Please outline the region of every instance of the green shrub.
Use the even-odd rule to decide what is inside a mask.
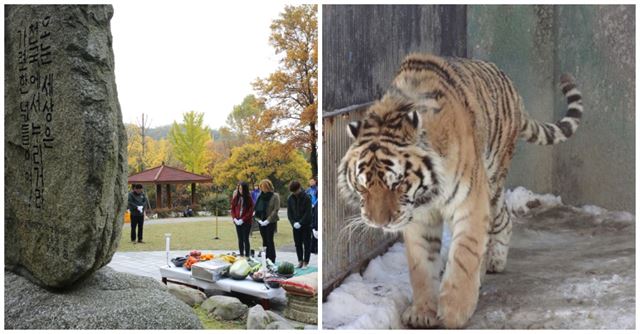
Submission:
[[[161,208],[159,209],[155,209],[154,211],[158,216],[158,218],[170,218],[178,216],[177,212],[180,211],[174,208]]]
[[[217,216],[225,216],[229,215],[229,211],[231,207],[230,200],[226,194],[220,194],[210,193],[205,196],[200,202],[199,204],[208,211]]]

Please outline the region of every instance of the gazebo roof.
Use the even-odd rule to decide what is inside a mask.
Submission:
[[[133,175],[129,176],[128,181],[129,184],[137,183],[146,184],[163,184],[202,183],[208,183],[212,182],[212,178],[208,176],[195,174],[173,167],[167,166],[163,164],[163,165],[149,169]]]

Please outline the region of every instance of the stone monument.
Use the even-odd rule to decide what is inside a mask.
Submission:
[[[64,288],[87,277],[110,261],[119,241],[123,220],[127,179],[127,141],[116,90],[111,36],[109,24],[113,12],[110,6],[19,6],[5,6],[5,267],[43,286],[56,289]]]
[[[116,272],[108,268],[100,269],[110,262],[120,240],[127,188],[127,138],[117,97],[110,25],[114,9],[109,5],[5,5],[5,328],[202,328],[198,318],[190,308],[167,292],[165,287],[155,280]]]

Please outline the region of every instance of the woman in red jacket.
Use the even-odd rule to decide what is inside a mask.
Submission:
[[[254,205],[251,196],[247,182],[241,182],[234,193],[231,204],[231,213],[233,221],[236,226],[236,231],[238,236],[239,250],[240,256],[250,257],[250,246],[249,237],[251,229],[252,218]]]

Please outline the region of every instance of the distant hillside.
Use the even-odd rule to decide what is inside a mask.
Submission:
[[[220,136],[219,130],[218,129],[214,129],[210,132],[212,133],[212,137],[214,141],[219,140]]]
[[[147,135],[155,140],[158,140],[167,138],[169,133],[172,126],[173,125],[165,125],[163,126],[155,127],[147,129],[146,133]],[[213,129],[211,132],[214,141],[219,139],[220,137],[218,129]]]
[[[169,132],[172,126],[173,125],[163,125],[165,126],[161,126],[147,129],[146,134],[150,137],[156,140],[167,138]]]

